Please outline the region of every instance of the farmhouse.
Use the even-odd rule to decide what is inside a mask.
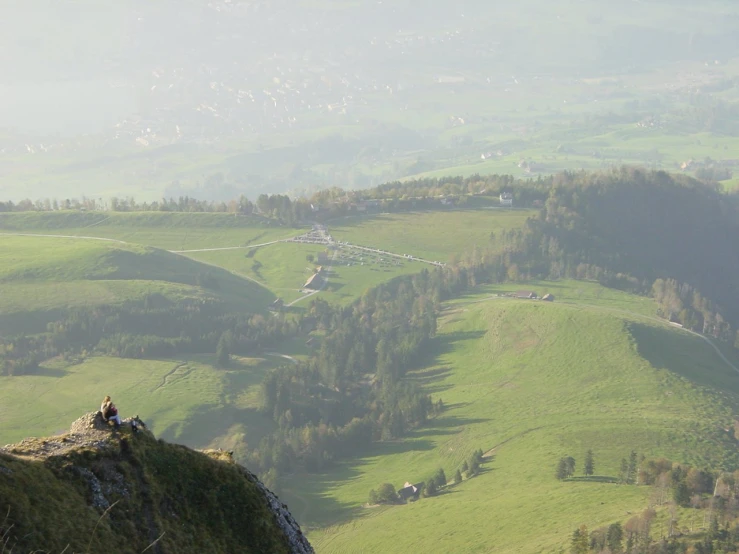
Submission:
[[[319,273],[315,273],[307,280],[303,287],[303,288],[307,289],[316,290],[320,290],[324,284],[324,279]]]
[[[276,298],[271,304],[269,309],[273,311],[278,311],[282,309],[284,305],[284,300],[280,298]]]
[[[518,291],[514,294],[516,298],[525,299],[535,299],[537,298],[537,294],[535,292],[531,291]]]
[[[547,294],[545,294],[542,298],[543,301],[546,301],[553,302],[555,299],[554,295],[553,295],[549,293]]]
[[[501,207],[502,206],[509,206],[509,207],[513,205],[513,194],[508,192],[503,192],[505,193],[501,193],[499,198]]]
[[[400,501],[404,502],[410,499],[416,499],[419,497],[421,488],[424,483],[419,483],[415,485],[406,482],[403,488],[397,491],[398,496]]]

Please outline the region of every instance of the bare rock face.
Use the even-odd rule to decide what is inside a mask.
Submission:
[[[292,548],[293,554],[314,554],[314,550],[302,532],[298,524],[289,511],[287,506],[279,501],[278,497],[268,489],[260,482],[257,482],[267,499],[280,527],[287,536]]]
[[[91,432],[92,431],[111,431],[111,425],[103,420],[100,412],[89,412],[73,422],[70,428],[70,434],[76,434],[83,435]]]

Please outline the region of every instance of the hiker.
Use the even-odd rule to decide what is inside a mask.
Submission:
[[[113,404],[110,396],[105,396],[102,404],[100,410],[102,417],[104,421],[113,421],[115,426],[116,431],[120,427],[121,423],[121,419],[119,415],[118,416],[118,411],[114,404]]]

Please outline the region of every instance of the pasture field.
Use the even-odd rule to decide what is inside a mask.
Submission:
[[[123,417],[139,415],[159,438],[201,448],[226,444],[236,435],[250,443],[256,442],[272,428],[272,421],[258,413],[258,389],[265,372],[286,361],[277,358],[235,358],[228,369],[214,368],[215,357],[204,355],[174,360],[137,360],[101,357],[89,358],[77,365],[70,365],[58,359],[47,361],[35,374],[11,377],[0,376],[0,419],[3,423],[0,433],[0,443],[11,443],[29,436],[46,436],[66,430],[71,422],[83,413],[97,410],[104,395],[111,394]]]
[[[285,227],[256,216],[237,216],[233,214],[211,213],[125,212],[53,212],[49,213],[23,212],[17,213],[0,214],[0,234],[11,233],[47,234],[105,238],[170,250],[180,250],[243,246],[258,244],[291,237],[301,233],[299,229]]]
[[[319,252],[324,252],[325,246],[295,243],[279,243],[256,249],[251,252],[247,249],[187,253],[193,259],[220,267],[257,281],[286,302],[290,302],[302,296],[301,291],[303,285],[313,273],[314,264],[309,263],[306,258],[309,255],[317,256]]]
[[[299,243],[280,243],[259,248],[250,253],[247,249],[190,253],[187,255],[197,260],[220,267],[257,281],[288,303],[303,297],[302,286],[314,272],[315,264],[307,261],[306,257],[310,255],[316,256],[326,250],[325,246]],[[353,249],[349,247],[341,247],[335,252],[329,253],[333,261],[326,264],[328,283],[319,295],[330,302],[349,303],[369,288],[402,274],[420,272],[426,265],[419,262],[398,259]]]
[[[727,467],[739,461],[735,442],[725,431],[739,405],[739,373],[727,365],[704,340],[642,315],[615,312],[616,292],[607,307],[495,298],[452,305],[442,316],[428,365],[408,375],[446,405],[448,410],[406,439],[380,444],[324,474],[289,478],[284,485],[287,500],[309,531],[309,537],[319,553],[411,551],[500,552],[557,552],[566,547],[573,529],[584,522],[591,528],[623,520],[646,507],[650,488],[614,484],[621,461],[632,449],[647,456],[661,456],[712,468]],[[402,506],[366,507],[368,491],[387,481],[399,488],[405,481],[423,481],[439,466],[450,476],[477,447],[489,454],[481,475],[447,488],[442,495]],[[577,477],[561,483],[553,477],[558,459],[569,454],[577,459]],[[596,477],[582,478],[582,459],[587,448],[595,452]]]
[[[336,240],[349,242],[353,244],[378,248],[399,254],[407,254],[433,261],[447,262],[452,255],[467,252],[475,246],[484,247],[491,245],[490,232],[498,234],[504,230],[522,227],[528,217],[535,213],[529,210],[481,209],[483,210],[458,210],[439,212],[422,212],[383,214],[345,218],[332,222],[330,230]]]
[[[657,306],[653,300],[647,297],[630,294],[614,289],[607,288],[594,281],[574,280],[534,280],[523,283],[512,283],[480,285],[471,292],[459,298],[453,299],[447,302],[447,309],[453,309],[457,306],[478,302],[485,302],[520,291],[531,291],[542,297],[547,294],[552,294],[557,304],[562,304],[597,307],[602,310],[609,310],[616,314],[624,314],[639,315],[657,318]]]
[[[0,236],[0,334],[41,333],[48,322],[58,318],[64,310],[73,307],[120,303],[143,298],[156,292],[172,300],[187,298],[224,302],[232,309],[263,312],[275,297],[268,289],[219,267],[205,265],[184,256],[144,246],[116,242],[55,237]]]
[[[11,326],[23,312],[49,312],[71,306],[114,303],[156,292],[172,297],[197,296],[219,297],[252,310],[262,310],[277,296],[290,303],[303,298],[302,286],[316,267],[306,259],[327,250],[321,245],[280,242],[254,249],[247,246],[269,243],[300,234],[303,230],[273,225],[258,217],[236,217],[230,214],[53,212],[0,214],[0,282],[0,326],[7,331],[8,314],[13,314]],[[337,240],[443,262],[474,247],[490,245],[490,233],[521,226],[532,212],[521,210],[477,209],[342,218],[329,228]],[[348,304],[367,289],[401,274],[420,272],[426,265],[342,246],[332,256],[327,285],[320,295],[329,301]],[[202,273],[213,273],[220,289],[207,291],[196,286]],[[193,250],[177,255],[148,247]],[[17,233],[61,236],[12,236]],[[24,321],[22,329],[38,328]],[[48,317],[39,319],[42,328]]]
[[[328,277],[329,281],[320,297],[332,303],[345,304],[350,303],[359,297],[366,291],[371,288],[400,275],[418,273],[431,266],[420,262],[405,260],[374,254],[364,251],[345,247],[339,250],[336,260],[332,266]]]

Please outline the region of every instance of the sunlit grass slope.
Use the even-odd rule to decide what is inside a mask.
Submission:
[[[427,259],[447,262],[452,254],[461,254],[472,249],[473,246],[486,247],[491,244],[490,232],[498,234],[504,230],[522,227],[526,219],[534,212],[523,210],[480,209],[482,210],[461,210],[434,212],[420,212],[397,214],[381,214],[372,216],[347,218],[334,221],[331,225],[331,231],[336,240],[376,247],[400,254],[409,254]]]
[[[100,237],[171,250],[181,250],[258,244],[299,234],[298,230],[280,225],[276,222],[256,216],[238,216],[233,214],[215,213],[119,212],[71,212],[29,212],[0,214],[0,233],[27,233]]]
[[[316,265],[306,260],[308,256],[316,256],[326,250],[325,246],[299,243],[280,243],[256,249],[253,253],[244,249],[220,251],[196,252],[186,254],[194,259],[218,266],[255,280],[262,284],[277,296],[288,302],[298,299],[302,296],[301,290],[305,282],[314,272]],[[347,303],[357,298],[368,289],[402,274],[420,272],[427,265],[407,260],[385,258],[380,262],[381,256],[341,247],[335,254],[332,250],[329,254],[333,261],[327,264],[326,272],[327,284],[320,296],[330,302]],[[368,236],[366,241],[372,241],[372,237]]]
[[[627,518],[626,512],[645,508],[649,489],[604,482],[599,479],[558,482],[553,475],[559,457],[574,455],[580,476],[585,450],[595,451],[597,477],[616,477],[620,462],[633,449],[648,456],[658,456],[718,468],[738,463],[736,442],[724,431],[735,412],[739,390],[739,376],[702,339],[639,315],[593,307],[495,298],[451,307],[441,318],[431,364],[410,376],[447,405],[447,411],[406,440],[379,445],[371,453],[312,479],[296,478],[287,485],[289,503],[312,507],[297,513],[314,530],[308,535],[319,552],[555,552],[564,546],[573,529],[582,522],[592,527]],[[386,481],[396,485],[423,480],[439,466],[450,476],[477,447],[493,453],[482,474],[455,487],[441,496],[402,506],[366,508],[368,491]]]
[[[50,237],[0,236],[0,325],[4,332],[13,334],[13,321],[8,320],[8,316],[33,313],[42,314],[39,321],[53,317],[53,311],[78,306],[112,304],[138,299],[152,293],[162,294],[174,300],[186,297],[226,301],[229,305],[253,311],[263,311],[274,297],[268,290],[258,284],[233,274],[224,269],[203,264],[183,256],[148,247],[105,241]],[[204,275],[211,275],[210,288],[201,287]],[[22,317],[17,322],[22,328],[26,325]]]

